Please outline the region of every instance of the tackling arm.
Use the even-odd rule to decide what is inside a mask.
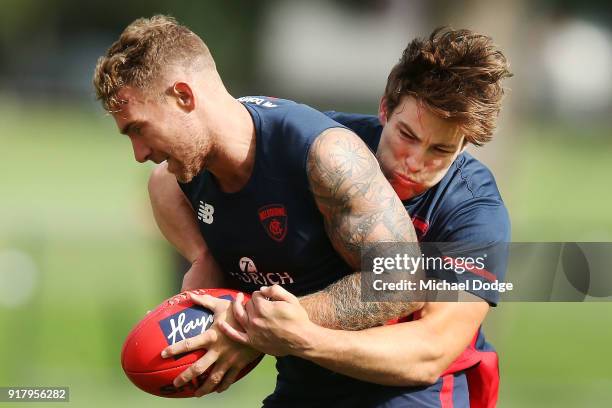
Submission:
[[[362,380],[384,385],[401,386],[429,385],[435,383],[440,376],[467,347],[484,319],[489,307],[488,303],[468,293],[463,294],[474,299],[468,302],[453,302],[427,303],[421,311],[422,318],[414,321],[379,327],[354,332],[327,329],[319,326],[314,326],[308,335],[309,345],[295,354],[334,371]]]

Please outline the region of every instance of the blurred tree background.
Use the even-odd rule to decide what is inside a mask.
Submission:
[[[118,359],[125,334],[143,314],[176,291],[175,256],[156,229],[147,202],[146,183],[150,167],[135,164],[128,140],[118,135],[113,122],[94,99],[91,77],[97,59],[132,19],[159,13],[170,14],[202,36],[210,47],[227,87],[234,96],[265,94],[303,101],[318,108],[375,113],[388,72],[409,40],[442,25],[466,27],[492,35],[509,58],[516,76],[508,82],[509,91],[495,142],[473,153],[493,169],[512,218],[514,241],[612,241],[610,207],[612,74],[611,7],[607,1],[472,1],[460,2],[414,0],[304,1],[137,1],[0,0],[0,143],[3,153],[0,171],[0,386],[70,385],[73,406],[192,406],[196,405],[255,406],[272,390],[275,375],[271,358],[225,393],[191,401],[170,401],[149,396],[135,389],[124,376]],[[612,374],[606,364],[610,356],[606,348],[612,339],[612,307],[607,303],[502,304],[490,313],[485,332],[501,354],[501,407],[533,407],[608,406],[612,400]]]

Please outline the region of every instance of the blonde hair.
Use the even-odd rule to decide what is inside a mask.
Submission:
[[[215,70],[215,64],[210,52],[202,39],[188,28],[179,24],[174,18],[162,15],[156,15],[150,18],[139,18],[127,26],[118,39],[110,46],[105,55],[99,58],[94,72],[93,81],[97,96],[107,111],[117,111],[123,102],[119,100],[117,95],[120,89],[125,86],[131,86],[148,92],[155,85],[155,81],[165,73],[169,66],[193,67],[199,69],[207,67]]]

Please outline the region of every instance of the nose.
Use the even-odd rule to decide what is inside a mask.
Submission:
[[[405,162],[408,170],[412,173],[416,173],[420,171],[424,166],[424,157],[425,153],[422,148],[418,148],[411,151],[407,157]]]
[[[148,147],[141,141],[136,138],[131,137],[130,139],[132,144],[135,160],[139,162],[139,163],[143,163],[147,161],[152,152],[152,150]]]

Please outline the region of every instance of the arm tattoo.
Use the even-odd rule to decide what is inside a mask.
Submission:
[[[390,319],[408,315],[422,307],[422,303],[414,301],[374,302],[362,302],[360,298],[360,291],[361,273],[353,273],[332,284],[320,292],[305,296],[300,298],[300,302],[307,311],[310,319],[318,325],[334,329],[349,330],[360,330],[385,324]]]
[[[376,159],[363,142],[351,133],[335,129],[326,132],[317,138],[311,148],[307,163],[307,172],[311,189],[320,210],[324,217],[326,230],[331,241],[335,248],[353,268],[358,268],[360,260],[360,251],[364,243],[385,241],[402,242],[417,242],[416,234],[405,208],[382,174]]]
[[[307,162],[307,173],[311,189],[318,207],[324,218],[325,226],[329,239],[336,250],[355,271],[360,269],[361,251],[365,244],[379,242],[397,242],[416,243],[417,239],[409,216],[401,202],[383,175],[376,159],[363,142],[351,132],[340,129],[330,129],[319,136],[312,145]],[[322,291],[302,298],[312,320],[324,326],[355,330],[382,324],[391,318],[402,316],[410,313],[421,305],[417,302],[408,301],[398,302],[360,302],[360,273],[354,273],[339,280]]]

